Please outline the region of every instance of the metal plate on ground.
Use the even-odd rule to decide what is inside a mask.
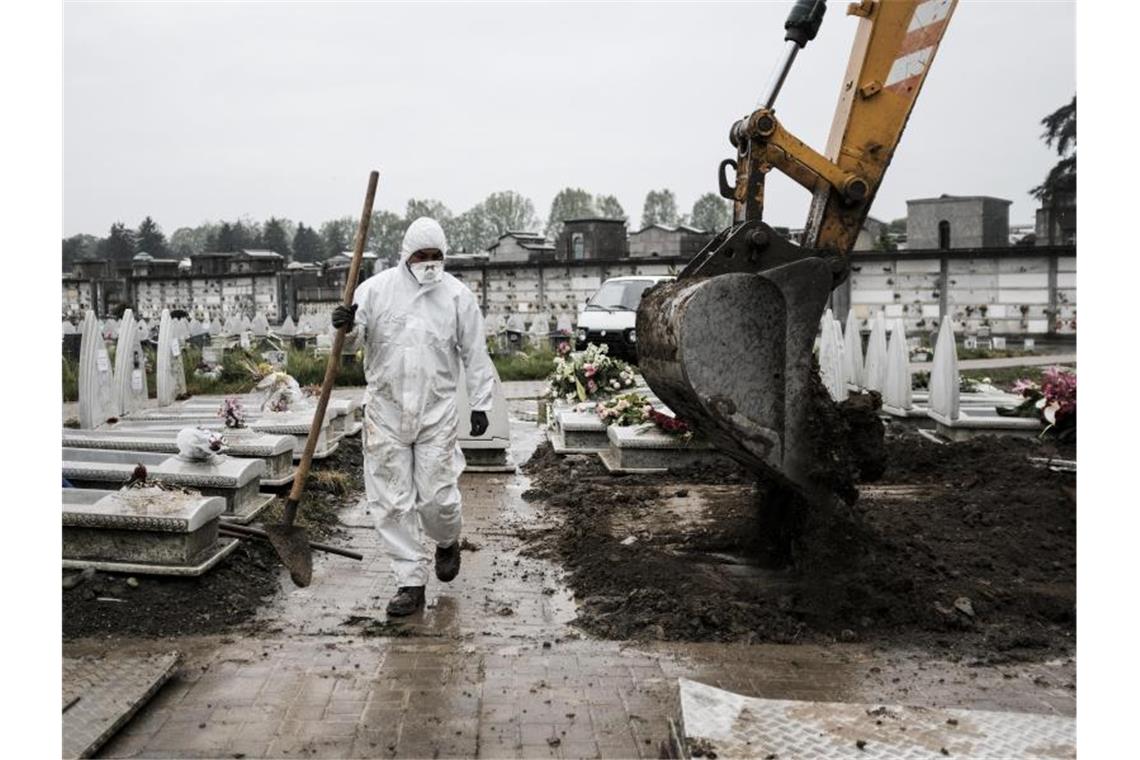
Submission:
[[[151,698],[173,673],[181,657],[179,652],[146,657],[113,655],[63,659],[63,758],[89,758]]]
[[[1075,719],[1063,716],[966,710],[944,710],[870,704],[812,702],[751,698],[684,679],[679,679],[683,739],[689,756],[732,758],[777,757],[783,760],[794,758],[864,758],[896,759],[957,757],[980,758],[1076,758]]]

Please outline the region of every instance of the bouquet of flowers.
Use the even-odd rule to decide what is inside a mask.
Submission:
[[[311,406],[312,402],[308,399],[295,379],[285,372],[275,371],[268,374],[257,384],[256,389],[265,393],[260,407],[263,411],[280,412],[285,412],[296,409]]]
[[[687,423],[677,417],[671,416],[650,408],[648,415],[648,419],[664,432],[685,441],[691,440],[693,433]]]
[[[682,420],[654,409],[645,396],[637,393],[629,393],[598,403],[594,410],[606,425],[614,424],[625,426],[647,423],[652,423],[660,430],[668,434],[686,441],[690,440],[693,434],[688,425]]]
[[[224,420],[224,423],[227,428],[245,428],[245,414],[244,409],[236,397],[230,397],[225,399],[218,412],[218,416]]]
[[[588,399],[608,396],[625,388],[633,387],[635,383],[635,374],[628,364],[608,355],[608,346],[590,344],[584,352],[554,358],[554,369],[549,380],[548,395],[557,398],[584,401]]]
[[[637,393],[629,393],[596,404],[595,410],[600,419],[608,425],[613,424],[624,426],[639,424],[647,421],[648,415],[652,412],[652,408],[645,396]]]
[[[998,414],[1005,416],[1038,417],[1047,425],[1042,434],[1051,433],[1062,439],[1076,437],[1076,405],[1077,385],[1075,372],[1061,367],[1051,367],[1045,370],[1040,384],[1028,379],[1018,379],[1012,389],[1026,400],[1016,407],[998,408]]]

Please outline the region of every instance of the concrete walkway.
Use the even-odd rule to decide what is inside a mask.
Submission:
[[[519,527],[539,527],[547,517],[520,498],[529,482],[521,475],[464,475],[465,536],[480,549],[463,553],[463,572],[453,584],[428,584],[428,610],[398,627],[383,626],[383,606],[395,588],[368,515],[358,506],[341,515],[352,536],[349,543],[366,555],[363,563],[317,554],[312,586],[295,589],[282,570],[281,592],[250,629],[227,635],[166,639],[91,639],[66,642],[64,655],[184,651],[180,673],[100,752],[105,757],[658,757],[678,714],[676,679],[681,676],[752,696],[798,700],[880,702],[1074,715],[1075,664],[1070,660],[988,667],[934,660],[923,652],[879,650],[864,644],[803,646],[654,643],[645,645],[589,639],[573,627],[574,604],[557,565],[520,555]],[[542,435],[534,424],[513,423],[515,459],[525,461]]]

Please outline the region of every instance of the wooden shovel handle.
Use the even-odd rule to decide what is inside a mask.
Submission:
[[[346,331],[343,325],[336,332],[321,388],[320,395],[302,457],[295,474],[292,487],[285,506],[284,525],[293,525],[298,505],[303,494],[320,430],[323,422],[331,392],[339,367]],[[379,176],[378,171],[371,171],[364,204],[354,244],[353,257],[345,285],[343,304],[347,307],[351,307],[358,278],[369,227]]]

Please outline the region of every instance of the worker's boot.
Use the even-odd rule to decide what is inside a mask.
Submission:
[[[401,617],[410,615],[423,608],[425,603],[425,591],[424,586],[399,587],[397,593],[389,602],[386,609],[388,617]]]
[[[458,539],[449,547],[445,548],[437,545],[435,559],[435,570],[437,578],[444,582],[449,582],[458,576],[460,568],[460,543]]]

